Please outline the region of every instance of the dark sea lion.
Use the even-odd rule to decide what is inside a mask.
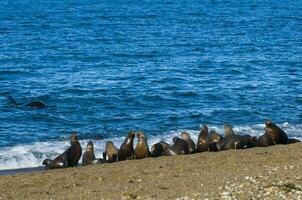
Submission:
[[[193,140],[191,138],[189,133],[187,132],[182,132],[181,134],[181,138],[187,142],[189,149],[189,153],[194,153],[196,149],[195,148],[195,144]]]
[[[260,136],[257,140],[256,145],[258,147],[265,147],[275,145],[274,140],[272,136],[267,134],[268,133],[264,133],[264,134]]]
[[[82,149],[80,143],[78,142],[78,138],[76,133],[72,133],[70,137],[70,142],[71,146],[64,152],[53,160],[49,159],[45,159],[42,164],[45,165],[46,169],[50,169],[61,168],[78,166],[78,162],[82,154]]]
[[[135,148],[134,153],[134,158],[137,159],[142,159],[148,157],[150,154],[147,142],[147,139],[144,133],[142,132],[138,132],[138,134],[137,132],[138,142]]]
[[[265,134],[271,135],[273,139],[275,144],[288,144],[288,137],[286,133],[278,126],[270,120],[266,120],[265,125]]]
[[[218,147],[219,150],[238,149],[242,149],[255,147],[256,145],[257,140],[256,137],[253,137],[249,135],[243,135],[235,134],[232,127],[228,124],[224,124],[225,137],[224,138],[219,144]]]
[[[289,139],[288,140],[288,144],[297,143],[302,142],[300,140],[292,138],[291,138]]]
[[[131,159],[133,159],[134,152],[133,145],[133,141],[135,136],[135,132],[131,131],[132,132],[129,132],[127,136],[121,146],[118,153],[118,160],[121,161]]]
[[[40,101],[32,101],[27,103],[21,104],[17,103],[12,97],[8,97],[12,105],[17,106],[21,106],[31,108],[45,108],[46,106],[46,104],[42,101],[38,100]]]
[[[107,161],[109,162],[116,162],[118,157],[118,149],[114,146],[113,142],[109,141],[107,141],[106,144],[105,152],[103,154],[103,159],[109,160]]]
[[[163,155],[163,154],[170,146],[169,144],[163,141],[161,141],[157,143],[153,145],[152,144],[151,151],[151,156],[154,157],[158,157]]]
[[[93,163],[96,159],[94,152],[94,146],[92,142],[90,141],[89,141],[86,147],[86,149],[84,153],[82,158],[82,162],[83,166],[89,165]]]
[[[167,149],[166,150],[164,153],[164,155],[168,156],[179,155],[189,154],[189,147],[186,141],[177,137],[175,137],[174,136],[173,141],[174,144]]]
[[[202,127],[199,135],[198,138],[196,151],[199,152],[209,151],[210,145],[209,136],[208,127],[206,125],[202,125]]]

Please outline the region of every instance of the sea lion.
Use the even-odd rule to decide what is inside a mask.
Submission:
[[[64,152],[53,160],[49,159],[45,159],[42,164],[45,165],[45,168],[48,169],[62,168],[78,166],[78,162],[82,154],[82,149],[80,143],[78,142],[78,138],[76,133],[72,133],[70,137],[70,142],[71,146]]]
[[[223,136],[216,132],[217,131],[211,130],[209,134],[209,150],[212,151],[218,151],[219,149],[219,141],[220,143],[223,139]]]
[[[270,120],[266,120],[265,123],[265,134],[266,134],[270,135],[273,139],[275,144],[288,144],[288,137],[286,133],[278,126]]]
[[[173,141],[174,144],[167,149],[166,150],[164,153],[164,155],[169,156],[177,155],[181,155],[188,154],[189,153],[189,149],[188,145],[186,141],[177,137],[175,137],[174,136]]]
[[[89,165],[93,163],[96,159],[94,152],[94,146],[92,142],[93,141],[89,141],[86,147],[85,153],[83,154],[82,161],[83,166]]]
[[[142,159],[148,157],[150,154],[147,142],[147,139],[144,133],[142,132],[138,132],[138,134],[137,132],[138,142],[135,148],[134,153],[134,158],[137,159]]]
[[[105,152],[103,154],[103,159],[109,160],[107,161],[109,162],[116,162],[118,158],[118,149],[114,146],[113,142],[109,141],[107,141],[106,144]]]
[[[217,146],[219,150],[238,149],[242,149],[255,147],[256,145],[256,141],[257,141],[256,137],[253,137],[249,135],[243,135],[235,134],[232,127],[228,124],[224,124],[224,127],[225,135],[224,139],[219,142]]]
[[[134,152],[133,145],[133,141],[135,136],[135,132],[134,131],[130,131],[122,144],[119,150],[118,155],[118,160],[121,161],[129,159],[133,159]]]
[[[163,141],[161,141],[157,143],[153,145],[152,144],[151,151],[151,156],[154,157],[158,157],[163,155],[163,154],[170,146],[169,144]]]
[[[36,101],[32,101],[27,103],[21,104],[16,102],[13,98],[9,96],[10,97],[8,97],[12,105],[17,106],[21,106],[31,108],[45,108],[46,106],[46,104],[42,101],[38,100]]]
[[[209,138],[208,127],[206,125],[202,125],[202,127],[199,135],[198,138],[196,151],[199,152],[209,151],[210,146],[209,145],[209,141],[210,143]]]
[[[181,134],[181,138],[187,142],[189,149],[189,153],[194,153],[195,151],[195,144],[193,140],[191,138],[189,133],[187,132],[182,132]]]
[[[265,133],[259,137],[256,142],[256,146],[259,147],[265,147],[275,145],[274,140],[272,136],[266,133]]]

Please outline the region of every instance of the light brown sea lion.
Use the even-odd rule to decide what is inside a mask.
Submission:
[[[275,144],[288,144],[288,137],[286,133],[278,126],[270,120],[266,120],[265,125],[265,134],[266,134],[270,135],[273,139]]]
[[[163,155],[163,154],[170,146],[169,144],[163,141],[161,141],[157,143],[153,145],[152,144],[151,151],[151,156],[154,157],[158,157]]]
[[[193,140],[191,138],[189,133],[187,132],[182,132],[181,134],[181,138],[187,142],[189,149],[189,153],[194,153],[195,151],[195,144]]]
[[[104,157],[103,155],[104,158],[102,159],[107,159],[109,163],[110,162],[116,162],[118,157],[118,149],[114,146],[113,142],[109,141],[107,141],[106,144],[105,152],[103,153]]]
[[[209,138],[208,127],[206,125],[202,125],[202,127],[199,135],[198,138],[196,151],[199,152],[209,151],[210,143]]]
[[[134,152],[133,145],[133,141],[135,136],[135,132],[134,131],[130,131],[122,144],[119,150],[118,155],[118,160],[121,161],[131,159],[133,159]]]
[[[142,159],[148,157],[150,153],[149,150],[147,142],[147,139],[144,133],[143,132],[139,132],[137,133],[138,141],[138,142],[135,148],[134,153],[134,158],[137,159]]]
[[[209,134],[209,147],[210,151],[218,151],[219,149],[219,141],[220,143],[223,139],[223,136],[216,132],[217,131],[211,130]]]
[[[89,165],[93,163],[96,159],[94,152],[94,146],[92,142],[93,141],[89,141],[86,147],[86,149],[84,153],[82,158],[82,162],[83,166]]]
[[[78,162],[82,154],[82,149],[80,143],[78,142],[78,138],[76,133],[72,133],[70,137],[70,142],[71,146],[64,152],[53,160],[49,159],[45,159],[42,164],[45,165],[46,169],[50,169],[61,168],[78,166]]]
[[[164,153],[164,155],[169,156],[177,155],[181,155],[188,154],[189,153],[189,149],[188,145],[186,141],[177,137],[175,137],[174,136],[173,141],[174,144],[167,149],[166,150]]]

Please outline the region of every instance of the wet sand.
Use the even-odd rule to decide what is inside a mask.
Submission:
[[[0,176],[0,199],[207,199],[295,199],[302,198],[302,143],[287,145],[280,145],[264,148],[256,148],[244,150],[232,150],[220,152],[208,152],[189,155],[169,157],[151,158],[114,163],[67,169],[24,173],[12,175]]]

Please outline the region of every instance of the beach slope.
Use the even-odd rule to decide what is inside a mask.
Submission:
[[[287,145],[280,145],[264,148],[256,148],[244,150],[231,150],[220,152],[208,152],[189,155],[169,157],[151,158],[140,160],[125,161],[116,163],[65,169],[0,176],[0,199],[206,199],[277,199],[283,198],[292,199],[302,198],[302,143]]]

